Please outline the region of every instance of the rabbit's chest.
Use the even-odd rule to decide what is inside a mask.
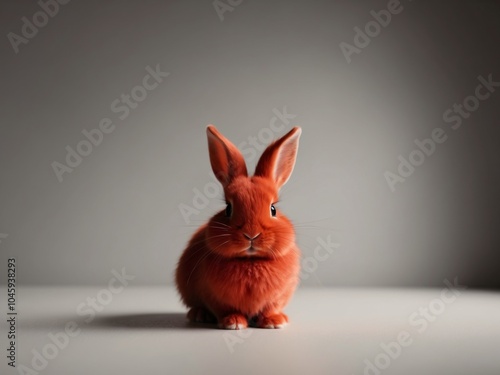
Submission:
[[[217,271],[212,273],[214,277],[220,293],[221,297],[230,299],[236,302],[240,300],[243,304],[251,300],[256,302],[273,296],[281,291],[290,276],[276,267],[270,262],[262,261],[254,261],[236,260],[223,265],[220,264]]]
[[[278,287],[280,283],[286,276],[279,271],[272,263],[267,263],[263,261],[241,261],[240,264],[234,264],[232,268],[232,282],[250,292],[255,289],[260,290],[267,287]]]

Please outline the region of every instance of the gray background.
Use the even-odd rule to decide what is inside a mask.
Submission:
[[[41,8],[33,1],[10,1],[1,3],[1,36],[0,232],[9,235],[0,242],[1,268],[6,271],[7,257],[16,256],[19,284],[104,284],[112,277],[111,270],[124,268],[136,277],[135,284],[172,284],[174,266],[191,233],[224,204],[219,196],[186,223],[178,209],[181,204],[193,206],[193,188],[202,190],[211,181],[204,126],[211,122],[237,145],[269,126],[275,108],[297,115],[285,128],[300,124],[303,130],[296,170],[283,192],[281,208],[294,220],[304,257],[313,257],[318,238],[332,236],[341,246],[302,281],[305,286],[441,286],[444,279],[457,278],[469,287],[500,288],[499,176],[498,122],[500,90],[494,93],[455,131],[442,121],[443,112],[474,92],[479,74],[500,81],[498,2],[402,1],[403,9],[348,65],[339,47],[340,42],[353,43],[354,27],[362,27],[373,18],[369,12],[386,8],[387,2],[309,1],[244,1],[220,20],[211,1],[89,1],[68,2],[16,55],[7,38],[7,32],[20,33],[23,16],[30,18]],[[392,193],[382,173],[397,170],[398,154],[406,157],[415,147],[413,140],[427,138],[435,127],[445,127],[449,139]],[[74,148],[83,138],[82,130],[96,128],[103,117],[112,118],[117,128],[59,183],[50,165],[55,161],[64,162],[66,145]],[[110,108],[110,103],[142,82],[146,66],[157,66],[171,74],[122,122]]]

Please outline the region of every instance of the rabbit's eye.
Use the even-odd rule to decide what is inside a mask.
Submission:
[[[231,203],[227,203],[227,205],[225,211],[225,215],[226,217],[230,217],[232,213],[232,207]]]
[[[276,209],[274,205],[272,204],[270,208],[271,213],[272,217],[275,217],[276,215]]]

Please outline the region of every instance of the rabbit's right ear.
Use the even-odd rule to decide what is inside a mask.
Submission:
[[[240,151],[212,125],[207,125],[207,135],[210,159],[212,169],[216,177],[224,187],[232,181],[236,176],[247,176],[247,168],[243,157]]]
[[[294,168],[301,132],[301,127],[295,127],[282,137],[268,146],[263,153],[256,166],[255,175],[267,177],[271,179],[275,182],[278,189],[280,189],[288,180]]]

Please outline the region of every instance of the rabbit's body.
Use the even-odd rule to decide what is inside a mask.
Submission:
[[[207,130],[211,163],[215,174],[223,185],[227,206],[225,210],[218,213],[196,231],[181,257],[176,270],[176,283],[183,302],[191,308],[188,314],[190,320],[201,322],[218,321],[220,328],[235,329],[246,328],[249,319],[255,320],[257,327],[282,328],[289,320],[282,310],[292,296],[298,283],[300,251],[296,245],[293,224],[273,206],[278,200],[278,190],[288,179],[293,169],[301,128],[296,128],[267,148],[259,162],[254,176],[248,178],[242,154],[211,125]]]
[[[298,281],[297,277],[299,270],[299,251],[295,246],[284,256],[277,259],[259,258],[223,258],[210,252],[204,244],[207,226],[206,224],[195,234],[180,260],[177,273],[177,282],[184,303],[190,307],[205,308],[213,313],[228,311],[238,311],[249,318],[256,316],[260,312],[270,308],[281,310],[289,300],[295,289]]]

